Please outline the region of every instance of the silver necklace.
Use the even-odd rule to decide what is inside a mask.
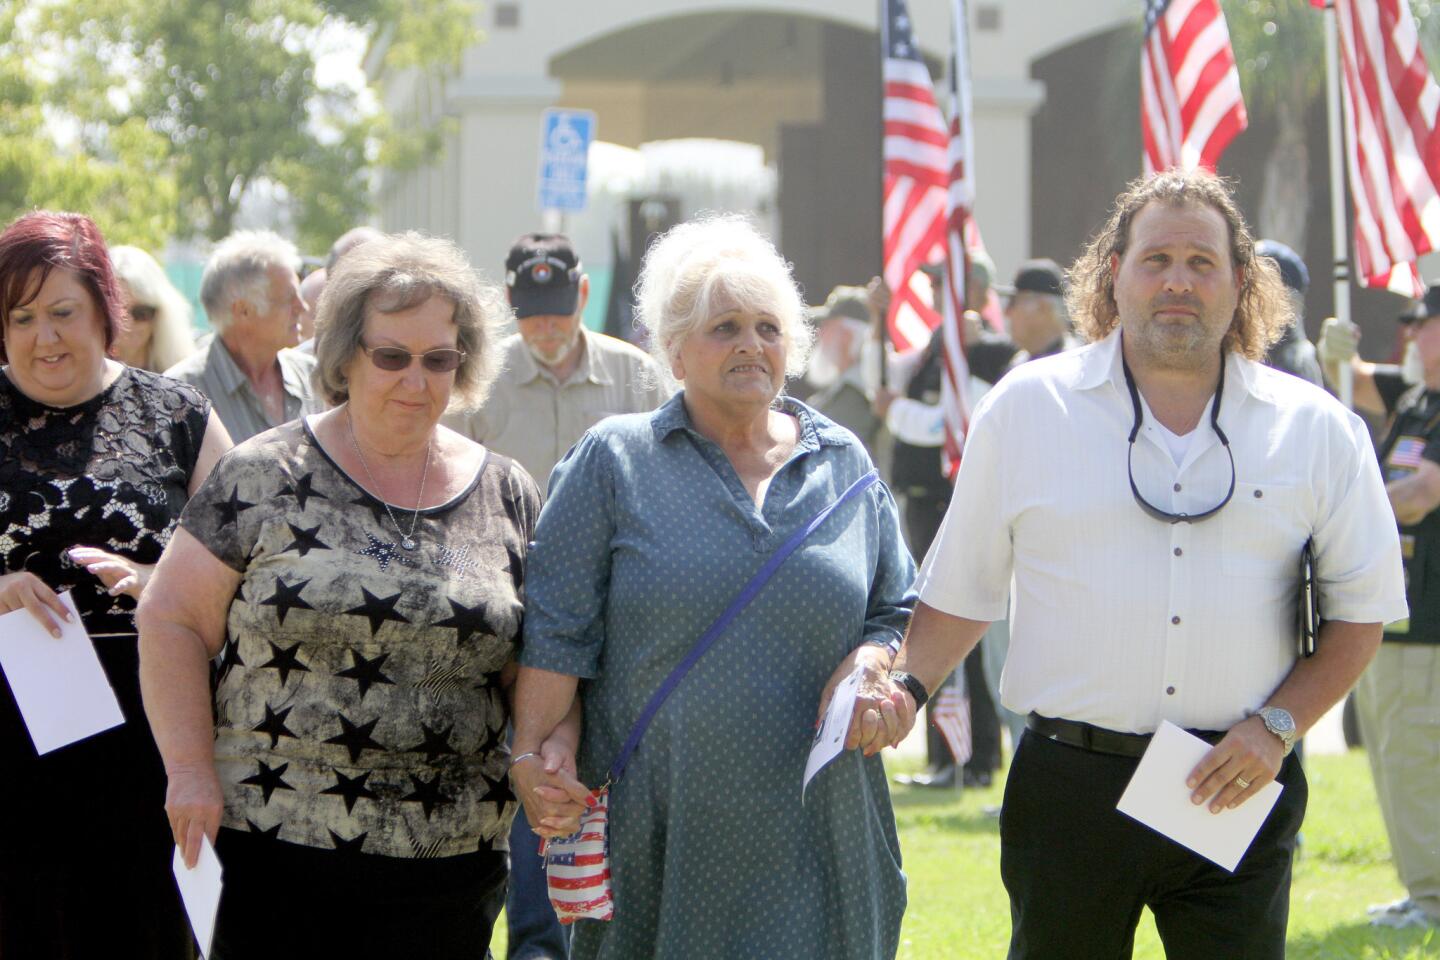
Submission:
[[[426,455],[415,508],[408,534],[404,532],[389,505],[383,497],[377,496],[401,538],[401,547],[408,551],[416,550],[417,544],[414,535],[421,507],[430,458],[431,440],[427,440]],[[353,420],[347,411],[346,417],[352,444],[374,490],[378,491],[379,487],[363,455],[353,427]]]

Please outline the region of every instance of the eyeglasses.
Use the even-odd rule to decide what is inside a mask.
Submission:
[[[1155,519],[1172,524],[1181,522],[1194,523],[1207,519],[1219,512],[1233,497],[1237,480],[1235,463],[1228,439],[1218,422],[1224,385],[1224,356],[1222,348],[1220,375],[1216,389],[1210,418],[1211,426],[1224,448],[1230,461],[1231,477],[1228,489],[1223,499],[1211,509],[1195,514],[1173,513],[1163,510],[1146,500],[1139,490],[1133,474],[1133,454],[1135,442],[1142,424],[1142,410],[1138,390],[1129,367],[1122,354],[1122,367],[1131,398],[1134,415],[1133,425],[1128,438],[1127,467],[1130,487],[1135,500],[1142,510]]]
[[[147,323],[151,322],[156,318],[158,311],[156,307],[147,305],[135,304],[129,308],[128,313],[131,319],[140,323]]]
[[[419,359],[425,371],[433,373],[443,373],[455,371],[468,355],[460,350],[445,348],[436,349],[420,354],[414,354],[399,348],[385,346],[372,348],[361,343],[361,348],[376,367],[382,370],[393,372],[407,369],[415,359]]]

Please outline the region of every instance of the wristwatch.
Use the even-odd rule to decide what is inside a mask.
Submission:
[[[892,681],[904,687],[912,695],[917,710],[928,701],[929,695],[921,681],[910,673],[899,671],[893,671],[888,675]]]
[[[1268,731],[1280,739],[1285,747],[1282,756],[1288,756],[1297,741],[1297,729],[1293,718],[1290,713],[1282,708],[1270,706],[1265,706],[1254,712],[1263,721]]]

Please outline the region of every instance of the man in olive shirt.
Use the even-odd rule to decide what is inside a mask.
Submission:
[[[448,415],[445,424],[521,464],[545,492],[552,468],[588,428],[607,416],[653,410],[669,397],[648,355],[630,344],[584,328],[580,320],[589,294],[589,281],[568,238],[559,234],[531,233],[518,238],[506,259],[506,287],[520,331],[499,344],[502,370],[484,404],[479,409]]]
[[[315,358],[292,350],[299,342],[301,317],[305,309],[297,271],[301,262],[294,244],[269,231],[239,231],[220,242],[207,263],[202,278],[200,296],[215,335],[194,354],[167,370],[165,374],[196,386],[211,400],[214,410],[236,444],[271,428],[322,408],[311,384]]]

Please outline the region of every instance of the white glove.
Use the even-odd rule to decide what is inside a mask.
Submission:
[[[1347,366],[1356,354],[1361,332],[1356,324],[1331,317],[1323,322],[1316,346],[1318,357],[1323,365]]]

